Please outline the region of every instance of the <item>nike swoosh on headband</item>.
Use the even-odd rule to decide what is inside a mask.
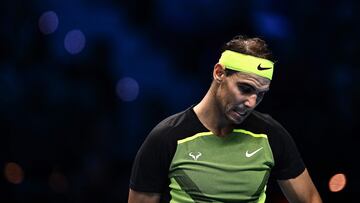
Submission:
[[[262,71],[263,70],[267,70],[272,68],[270,67],[261,67],[261,65],[260,63],[257,67],[258,70]]]

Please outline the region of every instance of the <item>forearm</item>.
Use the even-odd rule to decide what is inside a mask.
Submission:
[[[279,184],[284,194],[290,203],[322,203],[322,202],[321,198],[306,169],[305,170],[302,174],[295,178],[281,181],[278,181]]]

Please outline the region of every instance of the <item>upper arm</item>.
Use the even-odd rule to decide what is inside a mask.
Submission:
[[[149,199],[149,197],[153,198],[155,196],[147,194],[162,194],[166,200],[168,197],[167,191],[169,183],[168,174],[169,166],[171,161],[173,149],[169,146],[171,146],[167,134],[168,132],[166,127],[165,129],[157,127],[149,134],[144,142],[140,148],[135,158],[132,169],[131,174],[129,187],[131,196],[135,195],[130,191],[136,191],[135,197],[143,197]]]
[[[290,203],[300,203],[304,202],[309,203],[321,203],[322,201],[318,192],[315,186],[312,181],[307,169],[305,169],[301,174],[294,178],[285,180],[278,180],[278,183],[284,194]]]
[[[160,194],[156,193],[148,193],[135,191],[131,189],[130,188],[129,193],[128,203],[159,203],[160,199]]]

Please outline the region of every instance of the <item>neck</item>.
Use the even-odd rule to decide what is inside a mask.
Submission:
[[[219,107],[218,102],[216,99],[216,91],[215,93],[216,88],[211,87],[208,91],[204,98],[193,108],[197,116],[202,124],[213,133],[218,136],[222,137],[232,132],[233,128],[234,128],[232,124],[227,120],[225,115],[222,109]]]

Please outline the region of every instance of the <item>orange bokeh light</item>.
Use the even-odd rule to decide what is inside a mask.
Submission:
[[[329,183],[329,188],[331,192],[338,192],[342,190],[343,190],[346,185],[346,176],[344,174],[340,173],[339,173],[337,174],[336,174],[330,178]]]
[[[15,184],[19,184],[23,181],[24,175],[22,168],[17,164],[13,162],[12,162],[5,164],[4,174],[6,179],[11,183]]]

